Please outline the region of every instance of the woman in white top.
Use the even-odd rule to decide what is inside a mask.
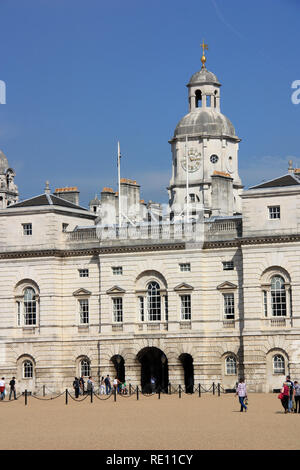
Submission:
[[[244,381],[244,379],[240,379],[239,383],[236,390],[236,394],[239,398],[239,402],[241,406],[240,412],[243,412],[244,408],[246,413],[247,410],[247,406],[244,403],[245,398],[247,398],[247,394],[246,385]]]

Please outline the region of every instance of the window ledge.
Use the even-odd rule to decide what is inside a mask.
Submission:
[[[122,323],[120,324],[112,324],[112,331],[123,331],[123,325]]]
[[[233,319],[229,319],[231,320],[223,320],[223,327],[226,328],[235,328],[235,320]]]
[[[180,328],[183,329],[190,329],[191,327],[191,320],[181,320],[180,323]]]

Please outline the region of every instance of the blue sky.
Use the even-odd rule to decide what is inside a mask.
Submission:
[[[203,39],[208,43],[207,68],[215,73],[222,84],[222,112],[229,117],[241,139],[239,155],[240,174],[246,187],[285,172],[290,158],[300,167],[300,105],[291,104],[292,82],[300,79],[299,55],[300,33],[300,2],[296,0],[191,0],[187,2],[176,0],[112,0],[108,2],[95,0],[0,0],[0,80],[5,81],[7,89],[6,104],[0,106],[0,147],[17,173],[16,181],[22,199],[44,192],[46,179],[52,188],[77,185],[81,193],[80,202],[84,205],[105,186],[117,187],[117,140],[121,141],[122,161],[122,176],[135,179],[141,184],[143,199],[167,202],[167,187],[171,174],[171,156],[169,140],[172,136],[177,123],[188,111],[186,84],[193,73],[201,68],[201,51],[199,46]]]

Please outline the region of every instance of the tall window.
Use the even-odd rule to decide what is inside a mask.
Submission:
[[[31,361],[27,360],[23,363],[23,378],[33,378],[33,363]]]
[[[147,293],[148,316],[148,321],[160,321],[161,319],[161,302],[160,287],[158,283],[154,281],[148,284]]]
[[[189,295],[182,295],[181,298],[181,319],[184,320],[191,320],[191,296]]]
[[[84,377],[89,377],[91,375],[90,368],[90,361],[87,359],[83,359],[80,363],[80,370],[81,374],[80,375]]]
[[[79,308],[80,320],[80,324],[88,324],[89,322],[89,300],[87,299],[80,299],[79,302]]]
[[[121,297],[117,297],[112,299],[113,301],[113,321],[116,322],[123,322],[123,298]]]
[[[228,375],[236,375],[237,371],[237,367],[236,358],[233,356],[228,356],[225,361],[225,367],[227,376]]]
[[[271,300],[272,316],[286,316],[287,307],[286,304],[286,298],[285,281],[281,276],[277,275],[272,277],[271,282]]]
[[[36,305],[35,292],[33,288],[30,287],[25,289],[24,294],[24,324],[27,325],[36,325],[36,315],[37,309]]]
[[[278,354],[273,357],[273,370],[274,374],[279,374],[284,375],[285,373],[285,361],[283,356]]]
[[[142,297],[139,297],[140,314],[140,321],[142,321],[142,323],[145,319],[144,310],[144,297],[140,296]]]
[[[234,319],[235,314],[234,297],[234,293],[225,293],[227,294],[223,294],[224,300],[224,318],[225,320]]]

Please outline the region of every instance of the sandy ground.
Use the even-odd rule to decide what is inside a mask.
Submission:
[[[160,401],[157,395],[150,397],[141,396],[138,402],[135,396],[128,398],[117,397],[116,403],[112,398],[106,401],[95,399],[92,404],[89,398],[79,403],[70,400],[66,406],[64,396],[51,401],[39,401],[29,396],[27,406],[24,405],[24,396],[15,402],[0,402],[1,424],[0,448],[9,450],[16,449],[64,449],[143,450],[174,450],[178,449],[195,450],[231,450],[300,449],[300,414],[291,414],[285,415],[276,394],[253,394],[249,396],[248,413],[240,413],[238,399],[232,394],[218,396],[204,395],[200,398],[196,395],[183,395],[181,399],[174,395],[170,396],[162,395]]]

